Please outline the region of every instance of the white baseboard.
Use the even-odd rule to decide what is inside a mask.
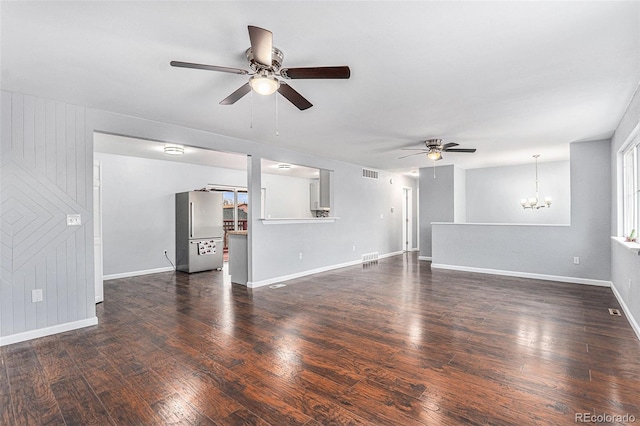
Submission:
[[[431,261],[432,259],[432,257],[428,256],[418,256],[418,260]]]
[[[507,276],[523,278],[527,278],[550,281],[554,281],[590,285],[608,287],[612,286],[611,281],[598,280],[585,278],[561,276],[532,273],[514,271],[498,270],[493,269],[472,267],[454,265],[438,264],[432,264],[431,267],[435,269],[443,269],[487,274]]]
[[[247,287],[252,288],[256,288],[274,284],[306,276],[328,271],[356,265],[363,263],[361,259],[338,264],[331,265],[310,270],[264,280],[251,282],[247,282]],[[403,251],[397,251],[377,256],[381,259],[403,254]]]
[[[158,268],[146,270],[134,271],[122,273],[113,274],[105,275],[103,276],[103,280],[111,280],[115,279],[132,277],[145,275],[164,272],[174,271],[174,268],[169,266],[169,267]]]
[[[631,326],[640,341],[640,326],[634,317],[631,311],[626,304],[623,299],[621,295],[616,288],[614,284],[612,284],[611,287],[614,294],[616,298],[620,304]]]
[[[93,317],[87,319],[71,322],[61,324],[49,327],[18,333],[0,338],[0,347],[3,346],[21,342],[51,335],[86,327],[92,326],[98,324],[98,317]]]

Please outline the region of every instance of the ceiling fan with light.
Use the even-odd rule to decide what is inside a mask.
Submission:
[[[460,145],[456,143],[442,143],[442,139],[429,139],[425,141],[426,148],[403,148],[403,150],[418,151],[418,152],[399,157],[400,159],[415,155],[425,154],[430,160],[437,161],[442,159],[442,152],[449,152],[472,153],[476,152],[476,148],[453,148]]]
[[[171,61],[170,65],[176,67],[189,68],[230,73],[251,76],[248,82],[220,102],[221,105],[232,105],[252,90],[260,95],[271,95],[277,91],[300,110],[305,110],[313,106],[310,102],[295,90],[284,80],[295,79],[350,79],[350,70],[348,66],[282,68],[282,63],[284,56],[283,52],[272,45],[273,34],[269,30],[253,26],[248,26],[249,35],[251,46],[246,50],[245,54],[252,72],[244,69],[175,61]]]

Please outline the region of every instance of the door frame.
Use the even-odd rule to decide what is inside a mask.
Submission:
[[[402,216],[402,252],[410,252],[413,248],[413,231],[412,198],[412,193],[413,189],[410,187],[403,187]]]

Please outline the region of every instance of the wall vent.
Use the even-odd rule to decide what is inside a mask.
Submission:
[[[377,252],[373,252],[371,253],[363,254],[362,257],[362,262],[364,263],[373,262],[377,262],[379,253]]]
[[[374,179],[378,179],[379,177],[378,171],[376,171],[362,168],[362,176],[363,178]]]

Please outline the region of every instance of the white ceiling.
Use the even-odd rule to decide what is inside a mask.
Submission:
[[[204,149],[183,145],[184,151],[183,155],[169,155],[164,152],[165,143],[156,141],[95,132],[94,137],[94,151],[101,153],[130,156],[165,161],[171,161],[195,164],[215,167],[246,171],[248,166],[246,155]],[[309,179],[319,179],[319,169],[295,164],[286,163],[288,168],[279,167],[282,163],[262,158],[261,167],[263,173]]]
[[[532,154],[541,154],[540,162],[568,159],[568,143],[611,136],[640,80],[640,2],[590,1],[551,2],[329,1],[284,1],[62,2],[1,2],[1,88],[209,131],[391,171],[406,171],[430,165],[423,155],[400,159],[402,148],[417,147],[428,137],[479,149],[475,154],[447,154],[439,164],[454,164],[467,168],[531,162]],[[284,51],[284,67],[350,65],[351,80],[293,80],[291,85],[315,105],[307,111],[299,111],[281,96],[278,101],[279,136],[276,136],[275,97],[247,96],[229,107],[217,103],[247,81],[247,76],[169,67],[171,59],[247,69],[244,52],[249,45],[247,25],[256,25],[273,31],[274,45]]]

